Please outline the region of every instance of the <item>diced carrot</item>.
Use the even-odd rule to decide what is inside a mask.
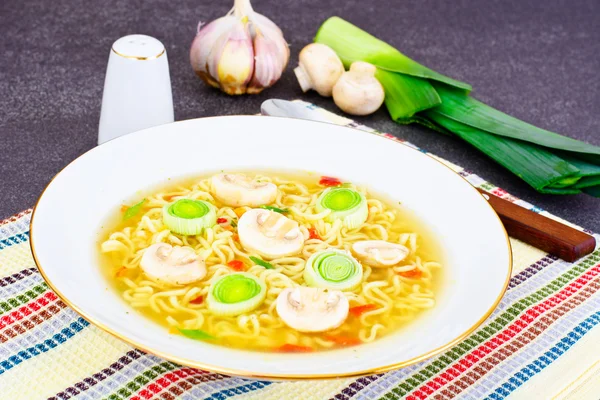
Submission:
[[[356,317],[358,317],[364,313],[378,308],[379,307],[375,304],[366,304],[364,305],[356,306],[349,308],[349,312]]]
[[[320,185],[328,187],[340,186],[343,184],[342,183],[339,179],[334,177],[322,176],[319,182]]]
[[[239,235],[237,234],[233,234],[232,239],[237,242],[239,242]]]
[[[175,197],[178,195],[166,195],[168,196],[164,196],[163,199],[166,201],[170,201]]]
[[[301,346],[287,343],[283,345],[276,349],[277,351],[282,352],[297,352],[295,353],[302,352],[312,352],[314,348],[306,346]]]
[[[202,304],[204,301],[203,296],[201,295],[189,301],[190,304],[197,304],[195,305]]]
[[[340,336],[326,335],[325,340],[331,341],[337,344],[337,345],[346,346],[353,346],[361,344],[362,342],[359,338],[349,337]]]
[[[126,275],[127,273],[127,268],[125,266],[121,266],[123,267],[119,268],[115,274],[116,277],[122,277]]]
[[[122,205],[120,208],[120,210],[122,213],[126,212],[129,208],[130,207],[126,205]]]
[[[398,272],[399,275],[406,278],[413,279],[417,279],[421,277],[422,277],[423,274],[421,270],[417,268],[414,268],[413,270]]]
[[[233,209],[234,213],[238,216],[238,218],[242,216],[246,211],[245,208],[241,207],[240,207]]]
[[[220,217],[217,219],[217,223],[220,224],[226,223],[228,220],[226,218]]]
[[[310,228],[308,229],[309,235],[309,239],[317,239],[322,240],[322,239],[318,233],[316,229],[317,228]]]
[[[243,271],[245,266],[245,265],[242,261],[238,260],[233,260],[229,262],[228,263],[227,265],[236,271]]]

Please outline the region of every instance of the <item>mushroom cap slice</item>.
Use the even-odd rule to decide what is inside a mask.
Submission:
[[[211,180],[212,186],[212,191],[216,198],[222,203],[229,206],[236,207],[245,206],[256,207],[274,202],[277,195],[277,186],[269,182],[258,182],[243,174],[223,174],[214,175]]]
[[[368,240],[364,241],[360,241],[353,244],[351,249],[355,256],[363,263],[375,267],[389,267],[397,264],[406,258],[410,252],[408,248],[402,245],[381,240]]]
[[[150,246],[145,250],[140,262],[140,267],[148,277],[156,281],[176,285],[183,285],[200,280],[206,276],[207,271],[205,263],[195,252],[191,247],[172,246],[166,243],[157,243]]]
[[[252,209],[243,214],[238,221],[238,233],[241,244],[247,251],[256,253],[265,258],[270,259],[292,255],[299,253],[302,249],[305,239],[296,221],[290,219],[279,213],[265,209]]]
[[[295,288],[285,288],[278,296],[276,302],[276,309],[278,314],[285,324],[294,329],[301,332],[321,332],[339,327],[347,318],[349,310],[349,301],[341,291],[333,290],[327,290],[320,288],[297,287]]]

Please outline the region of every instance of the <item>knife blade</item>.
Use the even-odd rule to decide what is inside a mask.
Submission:
[[[498,215],[509,235],[531,245],[570,262],[575,261],[583,256],[592,253],[597,245],[594,237],[583,232],[520,206],[481,189],[477,188]],[[263,102],[261,106],[261,115],[285,117],[332,123],[316,110],[312,110],[301,104],[279,99],[270,99]]]

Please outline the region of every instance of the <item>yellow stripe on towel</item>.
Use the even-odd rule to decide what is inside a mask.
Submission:
[[[131,349],[127,344],[90,326],[69,340],[57,347],[49,351],[20,364],[0,376],[0,399],[44,399],[53,395],[81,380],[107,367],[125,352]]]

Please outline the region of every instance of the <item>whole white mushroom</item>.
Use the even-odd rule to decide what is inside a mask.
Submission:
[[[303,91],[306,92],[312,89],[316,90],[319,94],[326,97],[330,97],[335,84],[344,72],[344,67],[341,60],[333,50],[326,45],[318,43],[311,43],[302,49],[299,55],[299,66],[293,70]]]
[[[376,67],[368,63],[359,61],[352,63],[349,71],[343,73],[336,83],[333,88],[333,98],[336,105],[345,112],[352,115],[367,115],[376,111],[383,103],[385,96],[384,90],[381,84],[375,77]]]

